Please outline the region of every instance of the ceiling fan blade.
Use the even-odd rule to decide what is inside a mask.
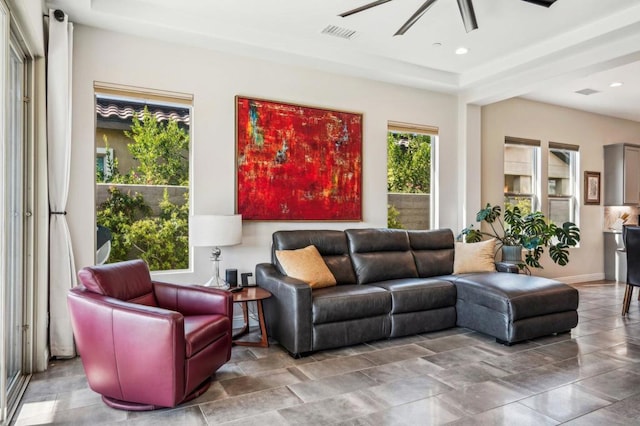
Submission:
[[[344,17],[350,16],[351,15],[374,7],[393,0],[378,0],[371,3],[366,4],[357,8],[350,10],[339,15],[339,16]]]
[[[555,2],[557,0],[522,0],[525,1],[538,5],[546,7],[548,7],[552,6]]]
[[[426,0],[424,4],[410,17],[394,35],[394,36],[399,35],[404,35],[408,29],[412,27],[417,21],[437,0]]]
[[[478,26],[472,2],[472,0],[458,0],[458,4],[466,32],[468,33],[474,30],[478,29]]]

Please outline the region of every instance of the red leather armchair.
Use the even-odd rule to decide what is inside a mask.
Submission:
[[[209,387],[211,375],[230,359],[231,347],[232,295],[226,291],[198,286],[185,286],[152,281],[146,264],[142,259],[84,268],[78,274],[81,284],[71,290],[67,296],[76,343],[90,387],[102,396],[103,402],[114,408],[130,410],[150,410],[162,407],[172,407],[202,394]]]

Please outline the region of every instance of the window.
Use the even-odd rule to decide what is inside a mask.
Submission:
[[[506,137],[504,151],[504,195],[505,207],[518,206],[523,214],[535,211],[546,210],[546,216],[557,225],[569,222],[578,223],[578,204],[576,195],[579,191],[578,166],[579,155],[578,146],[553,142],[549,142],[549,148],[545,158],[547,175],[547,196],[544,200],[541,193],[541,150],[539,141],[510,137]]]
[[[512,206],[518,206],[523,214],[538,210],[540,205],[539,174],[540,142],[526,139],[507,137],[505,140],[504,153],[504,194],[505,208]]]
[[[433,149],[437,139],[438,129],[433,127],[391,122],[388,125],[387,146],[388,206],[387,227],[392,228],[417,229],[431,229],[433,220],[431,214],[433,203],[432,159]]]
[[[189,265],[189,245],[188,238],[191,98],[187,95],[177,98],[140,92],[135,90],[129,91],[100,86],[96,88],[96,210],[97,233],[96,262],[109,263],[136,258],[144,258],[152,271],[161,271],[187,269]]]
[[[96,171],[98,183],[99,181],[105,182],[109,181],[112,176],[113,172],[113,148],[105,148],[97,147],[96,150]]]
[[[0,217],[0,325],[0,406],[0,423],[4,424],[11,417],[18,405],[32,369],[30,349],[33,345],[34,305],[33,299],[26,296],[33,295],[32,262],[34,254],[33,222],[30,218],[33,207],[34,172],[29,159],[33,156],[34,140],[30,130],[33,123],[33,110],[29,100],[33,98],[33,60],[28,47],[15,27],[4,2],[0,0],[0,34],[7,37],[0,37],[0,96],[5,102],[0,111]]]
[[[8,121],[9,137],[5,152],[7,163],[8,190],[6,200],[6,207],[7,231],[6,236],[7,260],[5,275],[7,285],[6,300],[7,317],[3,318],[7,321],[6,364],[7,381],[9,393],[15,392],[15,387],[23,373],[22,368],[23,356],[22,327],[24,323],[23,300],[24,289],[22,285],[24,278],[25,254],[24,250],[25,232],[25,197],[23,189],[25,187],[23,175],[25,170],[24,135],[23,131],[24,117],[23,91],[24,87],[24,56],[13,42],[11,43],[9,62],[9,108]]]
[[[579,192],[578,185],[578,146],[550,142],[548,154],[548,218],[556,224],[560,225],[567,221],[577,223],[577,209],[578,205],[576,196]]]

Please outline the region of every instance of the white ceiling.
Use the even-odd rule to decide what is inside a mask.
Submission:
[[[346,18],[340,18],[338,14],[365,4],[373,0],[103,0],[48,0],[48,7],[64,9],[72,22],[164,40],[379,80],[456,94],[464,101],[482,105],[511,97],[518,96],[633,120],[640,121],[640,0],[559,0],[549,9],[520,0],[472,0],[480,29],[466,34],[456,0],[438,0],[404,36],[392,36],[425,0],[395,0]],[[348,40],[320,33],[329,24],[355,31],[355,36]],[[589,87],[600,92],[587,97],[573,92]],[[468,55],[455,55],[454,50],[462,45],[468,48]],[[616,89],[608,87],[614,80],[625,84]]]

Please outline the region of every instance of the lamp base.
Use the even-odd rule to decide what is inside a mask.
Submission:
[[[225,280],[220,277],[219,268],[219,264],[221,251],[219,247],[215,247],[212,251],[211,255],[211,259],[214,265],[214,273],[211,279],[204,284],[204,286],[218,288],[226,290],[230,288],[230,286]]]
[[[226,290],[230,288],[230,286],[225,280],[218,276],[213,276],[203,285],[206,287],[211,287],[218,288]]]

